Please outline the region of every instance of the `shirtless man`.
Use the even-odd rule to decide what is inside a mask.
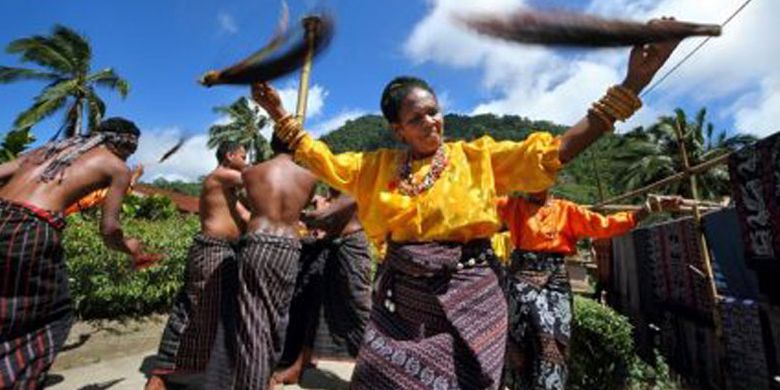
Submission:
[[[91,136],[70,138],[46,144],[12,161],[0,165],[0,181],[7,181],[0,191],[0,266],[0,357],[0,388],[38,389],[42,387],[45,375],[66,339],[72,323],[73,308],[69,293],[67,274],[61,238],[65,223],[61,213],[66,207],[99,188],[108,187],[100,223],[100,232],[107,247],[129,254],[136,268],[159,258],[143,253],[140,241],[123,235],[119,218],[122,201],[131,180],[131,173],[124,161],[136,150],[140,131],[132,122],[122,118],[110,118],[102,122]]]
[[[300,250],[298,226],[301,212],[311,199],[316,181],[314,176],[294,163],[292,155],[284,143],[272,137],[271,146],[275,156],[269,160],[245,170],[242,175],[246,189],[251,215],[238,257],[239,278],[238,289],[238,319],[236,335],[227,350],[230,355],[225,361],[229,368],[217,367],[208,376],[207,388],[232,388],[244,390],[263,390],[267,388],[275,365],[278,360],[282,350],[290,303],[297,273]]]
[[[337,354],[356,357],[367,324],[371,305],[371,282],[370,278],[371,260],[368,242],[357,216],[356,203],[352,198],[331,188],[328,195],[314,210],[304,213],[303,218],[309,230],[322,231],[325,235],[315,243],[304,246],[294,297],[290,309],[290,322],[281,366],[285,368],[274,375],[274,384],[291,384],[298,383],[304,368],[311,364],[312,356],[319,325],[320,311],[324,307],[324,317],[333,345],[338,347]]]
[[[146,386],[147,390],[163,390],[167,382],[182,382],[193,379],[192,374],[199,374],[205,371],[214,346],[218,342],[217,331],[221,325],[222,313],[230,310],[229,300],[235,295],[236,244],[246,229],[249,213],[239,200],[239,192],[243,186],[241,173],[246,166],[246,149],[237,143],[227,142],[219,146],[216,153],[218,165],[203,181],[199,211],[201,230],[194,238],[189,251],[184,285],[175,302],[160,344],[156,365]]]

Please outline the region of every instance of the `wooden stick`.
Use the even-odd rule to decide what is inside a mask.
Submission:
[[[722,326],[718,309],[718,300],[719,296],[715,282],[714,274],[709,253],[708,244],[701,223],[701,214],[699,208],[698,203],[693,203],[693,217],[696,229],[699,236],[699,245],[705,268],[704,271],[709,287],[711,296],[713,300],[713,310],[711,314],[715,328],[716,337],[722,336]],[[683,125],[679,116],[678,116],[674,127],[685,172],[691,173],[691,169],[682,129]],[[689,174],[691,194],[694,201],[698,202],[698,189],[697,185],[696,174]]]
[[[583,205],[583,206],[593,210],[610,211],[636,211],[641,209],[645,206],[639,205],[626,205],[617,204],[613,205]],[[698,209],[704,211],[718,210],[722,208],[722,206],[711,206],[699,206]],[[678,209],[673,212],[683,212],[688,213],[693,211],[693,207],[684,205]]]
[[[314,52],[314,46],[316,34],[321,22],[320,18],[313,16],[303,18],[302,22],[305,30],[305,38],[308,46],[303,67],[301,71],[299,83],[298,95],[296,113],[296,117],[303,126],[306,113],[309,87],[309,83],[311,71]]]
[[[703,172],[715,166],[725,163],[731,154],[730,152],[714,158],[693,167],[689,168],[687,172],[680,172],[651,184],[640,188],[606,200],[596,205],[595,207],[616,203],[625,199],[645,194],[659,188],[684,179],[688,177],[692,174]]]

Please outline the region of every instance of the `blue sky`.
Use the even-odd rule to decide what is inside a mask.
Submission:
[[[461,12],[506,10],[522,6],[537,6],[573,8],[604,15],[642,20],[663,15],[699,22],[722,23],[744,0],[620,0],[562,1],[483,0],[476,2],[453,0],[360,1],[334,0],[323,2],[290,0],[291,23],[317,7],[330,8],[336,19],[337,31],[329,50],[314,64],[308,128],[321,134],[358,115],[378,112],[378,97],[386,81],[399,74],[414,74],[428,79],[437,90],[447,112],[513,114],[570,124],[581,116],[589,103],[624,76],[628,49],[593,51],[563,50],[505,44],[478,37],[452,24],[451,14]],[[55,23],[65,24],[88,36],[93,48],[93,69],[112,67],[132,84],[130,94],[124,101],[112,92],[102,91],[110,115],[122,115],[134,120],[145,133],[135,161],[150,162],[181,135],[193,135],[181,152],[165,164],[148,166],[147,180],[161,175],[173,179],[194,179],[214,166],[213,154],[205,148],[205,131],[220,120],[211,107],[228,104],[247,91],[236,87],[203,88],[194,82],[206,70],[223,67],[255,50],[270,37],[279,16],[280,2],[273,0],[66,1],[17,0],[5,2],[0,17],[0,45],[23,36],[48,33]],[[718,129],[766,135],[776,130],[780,115],[780,40],[773,39],[780,31],[773,15],[780,15],[780,1],[755,0],[724,30],[724,36],[712,41],[645,99],[645,107],[624,129],[650,121],[678,106],[692,113],[705,105]],[[15,116],[29,106],[42,85],[33,81],[0,86],[0,128],[9,129]],[[294,102],[297,75],[275,81],[287,102]],[[33,128],[39,139],[48,139],[61,116]],[[670,62],[674,63],[699,42],[692,40],[684,44]],[[15,57],[0,52],[0,65],[19,66]]]

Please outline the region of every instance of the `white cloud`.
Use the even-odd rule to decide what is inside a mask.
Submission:
[[[217,14],[217,21],[221,32],[229,34],[236,34],[238,31],[238,27],[236,22],[234,18],[229,12],[222,11]]]
[[[142,181],[151,182],[158,178],[169,180],[196,181],[199,177],[208,173],[216,167],[216,158],[213,151],[206,146],[208,138],[205,134],[196,135],[186,140],[179,150],[163,163],[156,163],[162,155],[179,141],[183,134],[179,128],[174,127],[170,128],[144,131],[140,139],[138,150],[130,159],[130,164],[142,163],[146,169]]]
[[[761,90],[755,93],[750,94],[736,103],[735,104],[735,117],[736,127],[743,132],[762,137],[769,135],[780,130],[780,125],[777,120],[780,120],[780,79],[776,78],[768,78],[764,80]]]
[[[464,30],[453,21],[452,14],[484,10],[495,12],[525,6],[523,0],[488,0],[469,3],[457,0],[429,0],[430,11],[415,27],[404,45],[404,52],[415,62],[432,62],[453,67],[482,69],[482,85],[491,97],[474,108],[475,113],[515,114],[564,123],[572,123],[583,115],[590,102],[602,95],[608,85],[619,82],[624,76],[628,55],[628,49],[560,51],[536,46],[509,44],[482,37]],[[682,102],[687,102],[689,110],[729,100],[734,102],[725,114],[734,119],[737,130],[768,133],[776,129],[766,128],[780,121],[778,82],[780,78],[780,40],[771,38],[780,32],[774,17],[780,13],[780,2],[776,1],[751,2],[724,30],[723,36],[713,39],[645,99],[645,107],[624,128],[653,121],[658,113],[667,113]],[[587,8],[588,12],[614,17],[642,20],[668,15],[680,20],[720,24],[742,4],[744,0],[712,0],[705,2],[694,0],[593,0]],[[664,73],[702,40],[697,38],[684,41],[658,76]]]
[[[318,137],[332,131],[337,129],[346,123],[347,121],[352,120],[367,114],[367,112],[362,110],[347,110],[333,117],[314,124],[309,129],[314,136]]]

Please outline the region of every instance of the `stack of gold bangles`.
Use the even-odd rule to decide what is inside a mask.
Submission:
[[[287,144],[290,149],[294,149],[297,145],[306,135],[302,125],[294,116],[288,114],[274,124],[274,133],[280,140]]]
[[[624,121],[633,115],[642,106],[642,102],[634,92],[627,88],[619,85],[614,85],[608,89],[607,94],[603,96],[600,100],[596,101],[588,111],[589,114],[597,118],[607,125],[610,130],[614,128],[614,122],[618,120]]]

